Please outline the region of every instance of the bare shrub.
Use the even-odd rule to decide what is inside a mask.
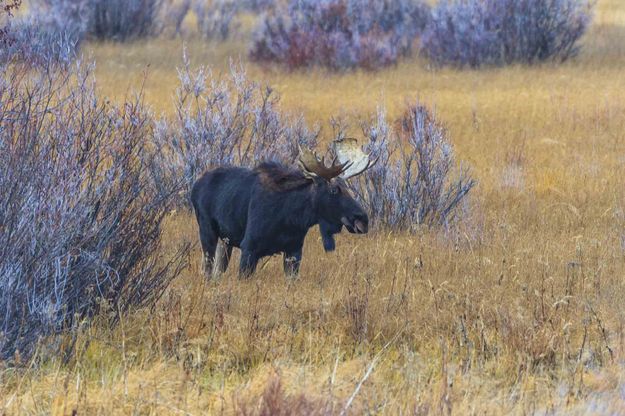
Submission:
[[[0,45],[5,46],[9,43],[10,39],[9,34],[9,19],[13,18],[13,13],[19,8],[21,4],[21,0],[0,0]]]
[[[50,26],[42,25],[35,21],[21,20],[11,25],[10,40],[0,51],[0,62],[4,63],[17,61],[28,64],[34,67],[44,67],[51,63],[67,66],[75,60],[80,48],[80,38],[70,32],[60,31]]]
[[[448,64],[475,67],[482,65],[499,65],[517,62],[530,64],[548,60],[564,61],[576,55],[579,50],[578,41],[585,32],[591,20],[593,3],[584,0],[441,0],[433,10],[431,19],[422,37],[422,50],[435,64],[442,65]]]
[[[177,253],[163,256],[161,249],[161,226],[170,206],[172,194],[156,188],[149,174],[155,156],[146,145],[152,134],[152,121],[138,99],[119,108],[99,99],[88,67],[78,66],[72,72],[49,67],[37,73],[17,65],[5,66],[0,82],[0,214],[0,358],[9,358],[18,349],[23,357],[31,353],[39,339],[69,328],[98,311],[104,303],[121,313],[134,305],[152,304],[186,263],[187,245],[183,245]]]
[[[400,56],[408,54],[412,50],[413,42],[423,29],[429,15],[429,9],[426,4],[416,0],[335,0],[327,1],[305,0],[292,0],[286,5],[276,7],[264,17],[255,39],[251,57],[258,61],[277,62],[292,68],[320,65],[336,69],[360,67],[368,69],[375,69],[395,63]]]
[[[255,12],[268,10],[276,7],[278,3],[283,0],[241,0],[240,2],[243,7],[248,10],[255,11]]]
[[[240,26],[237,17],[241,12],[248,11],[258,12],[272,8],[274,4],[274,0],[165,0],[161,9],[161,20],[162,30],[166,33],[174,36],[183,35],[183,22],[191,10],[194,12],[197,24],[197,32],[205,39],[225,40],[232,36]]]
[[[83,17],[85,10],[83,2],[59,1],[53,10],[47,0],[35,0],[30,4],[29,13],[12,20],[7,32],[10,28],[10,40],[0,52],[0,62],[19,61],[35,66],[44,66],[51,62],[67,64],[75,59],[82,40],[85,28],[85,23]]]
[[[222,165],[253,166],[264,160],[274,160],[289,164],[298,157],[298,146],[314,148],[318,134],[307,127],[302,117],[290,117],[281,113],[278,107],[278,98],[270,87],[259,85],[249,81],[242,70],[232,66],[229,78],[224,81],[214,79],[210,71],[202,67],[193,72],[185,56],[185,66],[179,71],[181,84],[177,94],[176,117],[172,124],[164,120],[158,123],[155,135],[155,144],[161,157],[153,172],[157,183],[162,183],[167,191],[179,185],[183,195],[187,195],[194,181],[206,170]],[[455,176],[456,167],[451,146],[445,129],[425,107],[417,105],[409,108],[400,122],[400,128],[396,131],[391,130],[382,111],[375,122],[363,125],[364,133],[369,140],[365,147],[379,162],[369,171],[351,183],[358,198],[363,202],[378,224],[398,229],[412,229],[420,225],[448,224],[454,220],[459,205],[476,183],[463,169]],[[188,205],[187,197],[179,199],[181,204]]]
[[[254,166],[261,160],[274,160],[290,163],[298,156],[298,146],[315,146],[317,133],[308,129],[302,117],[289,117],[279,112],[279,98],[270,87],[260,85],[250,81],[242,69],[232,66],[230,76],[222,81],[215,79],[208,68],[202,67],[195,71],[190,68],[189,60],[185,57],[184,66],[179,72],[181,85],[177,92],[176,117],[171,123],[162,120],[156,129],[155,142],[161,157],[159,165],[154,173],[160,183],[166,184],[165,191],[182,179],[182,188],[188,193],[194,181],[207,169],[222,165]],[[189,203],[185,197],[184,203]]]
[[[204,38],[213,39],[219,39],[224,40],[228,38],[234,28],[234,19],[239,11],[240,7],[236,0],[212,0],[210,1],[195,1],[193,8],[197,17],[198,31]]]
[[[158,18],[162,0],[91,0],[91,11],[88,31],[89,35],[101,40],[111,39],[121,41],[154,35],[159,29],[159,23]]]
[[[188,14],[191,9],[192,4],[192,0],[184,0],[180,1],[174,0],[167,0],[163,2],[161,10],[161,23],[163,32],[174,37],[179,35],[183,35],[183,23]]]
[[[435,225],[448,224],[455,219],[460,204],[475,185],[475,181],[469,176],[466,170],[460,170],[455,177],[454,172],[458,170],[455,162],[452,147],[444,127],[426,107],[417,104],[409,107],[401,119],[397,130],[393,131],[386,120],[384,111],[379,111],[376,121],[363,123],[363,132],[369,140],[364,149],[379,160],[375,166],[352,181],[351,185],[355,192],[368,209],[375,221],[391,228],[410,230],[420,225]]]
[[[46,26],[59,31],[82,35],[89,30],[89,25],[91,24],[93,11],[96,0],[32,0],[29,10],[29,19],[36,24]]]
[[[31,8],[33,17],[38,22],[48,23],[64,32],[79,33],[81,38],[87,36],[100,40],[107,40],[124,41],[153,35],[159,33],[162,29],[160,19],[162,0],[34,0]]]

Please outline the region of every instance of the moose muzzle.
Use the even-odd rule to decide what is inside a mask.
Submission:
[[[355,234],[366,234],[368,231],[368,217],[365,215],[359,215],[349,219],[345,216],[341,218],[341,221],[346,228],[347,228],[348,232]]]

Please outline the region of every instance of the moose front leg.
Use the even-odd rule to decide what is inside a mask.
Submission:
[[[302,255],[302,250],[301,249],[291,252],[285,252],[283,255],[283,265],[285,276],[293,279],[298,277],[299,273]]]
[[[212,272],[216,248],[217,248],[218,238],[210,224],[210,222],[202,218],[198,215],[197,219],[199,224],[201,247],[202,245],[202,267],[205,278],[210,280],[212,276]]]
[[[322,239],[324,250],[327,252],[331,252],[335,251],[336,247],[336,243],[333,235],[331,234],[326,234],[322,233]]]

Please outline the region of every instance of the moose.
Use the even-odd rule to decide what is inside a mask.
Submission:
[[[227,269],[233,247],[241,248],[239,276],[245,278],[253,274],[260,259],[266,256],[282,253],[284,271],[287,277],[296,277],[299,272],[305,235],[312,226],[319,225],[325,251],[335,250],[334,235],[340,233],[344,226],[352,234],[364,234],[368,232],[369,218],[363,208],[352,196],[347,186],[347,180],[363,173],[375,164],[359,147],[355,139],[343,139],[333,142],[334,158],[329,166],[310,149],[300,150],[298,161],[299,169],[292,169],[282,164],[273,162],[263,162],[253,169],[234,167],[220,167],[205,173],[194,185],[191,192],[191,198],[198,224],[203,256],[203,269],[207,278],[220,275]]]

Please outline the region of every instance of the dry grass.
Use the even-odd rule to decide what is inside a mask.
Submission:
[[[243,40],[215,45],[192,41],[188,46],[193,62],[211,64],[218,72],[226,69],[229,56],[241,56],[251,76],[267,81],[282,94],[284,108],[305,113],[309,121],[325,125],[331,115],[365,116],[382,102],[392,115],[399,115],[405,103],[416,98],[433,105],[452,133],[458,158],[467,162],[478,181],[468,226],[448,237],[425,229],[419,235],[373,234],[366,237],[340,236],[336,254],[324,255],[318,233],[312,232],[306,244],[301,280],[285,282],[278,259],[270,259],[252,281],[237,281],[234,266],[221,281],[207,283],[200,277],[200,254],[154,311],[135,311],[114,329],[96,322],[77,337],[79,355],[68,363],[52,358],[33,362],[29,369],[0,371],[0,413],[104,414],[119,413],[162,414],[203,414],[292,411],[297,414],[339,413],[349,404],[349,412],[401,414],[623,414],[624,338],[625,248],[625,5],[619,0],[600,0],[593,28],[580,58],[561,66],[516,67],[475,71],[431,70],[419,58],[378,73],[359,72],[337,75],[320,71],[289,73],[247,65]],[[92,45],[101,89],[113,98],[122,97],[139,83],[147,66],[146,98],[158,112],[171,112],[182,41],[159,41],[129,45]],[[173,243],[185,237],[195,238],[195,224],[188,214],[171,217],[168,235]]]

